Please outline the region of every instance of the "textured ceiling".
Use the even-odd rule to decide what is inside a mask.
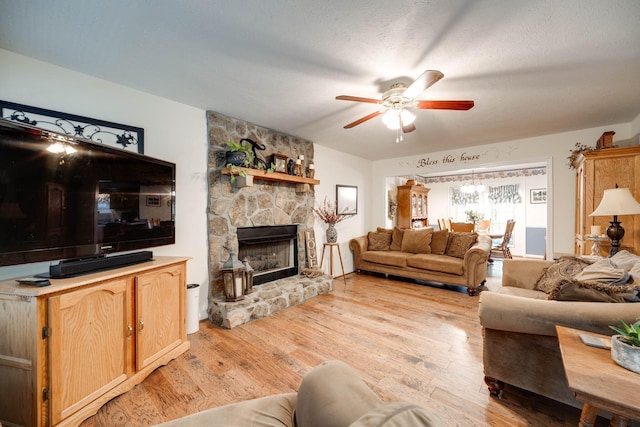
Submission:
[[[373,160],[476,145],[631,121],[640,113],[640,1],[636,0],[519,0],[415,0],[411,1],[277,0],[120,0],[98,1],[74,0],[0,0],[0,48],[5,49],[206,110],[211,110],[314,141],[337,150]],[[377,98],[395,82],[411,82],[426,69],[440,69],[446,76],[422,94],[419,99],[472,99],[476,106],[468,111],[417,110],[416,129],[396,145],[395,132],[385,129],[379,117],[346,131],[342,126],[375,111],[378,106],[334,100],[340,94]]]

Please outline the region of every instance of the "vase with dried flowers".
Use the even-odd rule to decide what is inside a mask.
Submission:
[[[325,223],[329,225],[326,232],[327,243],[337,243],[337,231],[334,225],[348,218],[353,215],[348,215],[338,214],[335,205],[325,197],[322,205],[312,208],[314,213]]]

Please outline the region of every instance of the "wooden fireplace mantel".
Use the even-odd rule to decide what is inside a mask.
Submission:
[[[221,170],[222,175],[233,175],[237,176],[236,185],[241,187],[252,186],[252,180],[260,180],[276,182],[283,182],[299,184],[297,191],[304,192],[303,189],[309,185],[316,185],[320,184],[320,181],[316,179],[303,177],[277,172],[271,172],[251,168],[237,167],[232,168],[230,167],[226,167]],[[239,176],[240,171],[246,172],[246,177]],[[244,180],[240,178],[246,178]]]

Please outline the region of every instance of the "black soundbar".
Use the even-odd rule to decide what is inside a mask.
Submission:
[[[49,273],[48,277],[53,278],[66,278],[103,270],[105,270],[146,262],[151,260],[153,256],[152,251],[142,251],[133,253],[112,256],[83,259],[68,261],[62,261],[55,265],[51,265],[49,269]]]

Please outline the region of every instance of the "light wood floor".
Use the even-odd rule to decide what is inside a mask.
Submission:
[[[444,288],[363,275],[350,274],[347,287],[342,280],[334,279],[334,291],[329,295],[317,297],[272,316],[229,330],[219,328],[206,321],[201,322],[199,332],[189,335],[191,350],[153,373],[142,383],[129,392],[110,401],[94,416],[83,422],[82,427],[109,426],[146,426],[225,404],[272,394],[296,391],[303,375],[323,360],[340,359],[347,362],[357,370],[368,385],[386,401],[401,400],[417,403],[431,409],[451,426],[578,426],[579,410],[524,391],[507,386],[501,399],[491,398],[483,382],[482,359],[482,331],[477,318],[478,297],[469,297],[463,288]],[[492,276],[499,277],[501,263],[496,261]],[[497,278],[489,282],[489,290],[500,286]],[[597,426],[608,424],[600,417]]]

